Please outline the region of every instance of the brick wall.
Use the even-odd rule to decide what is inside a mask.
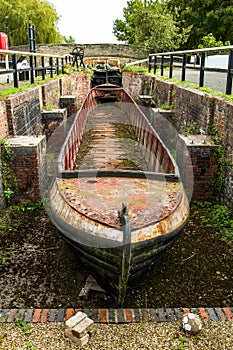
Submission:
[[[176,126],[180,132],[183,132],[189,124],[194,123],[198,124],[203,133],[207,133],[208,126],[211,118],[212,118],[212,114],[214,99],[210,97],[203,92],[196,90],[187,89],[183,87],[176,86],[174,88],[173,98],[173,102],[175,106],[175,113],[177,120]]]
[[[52,80],[41,86],[42,92],[42,100],[43,106],[54,106],[56,109],[58,106],[58,98],[59,100],[61,86],[60,79],[55,79],[57,80]]]
[[[223,140],[223,144],[227,154],[228,159],[233,163],[233,103],[228,102],[221,99],[216,98],[214,99],[213,118],[214,124],[216,127]]]
[[[154,100],[158,106],[163,105],[174,105],[174,117],[170,118],[173,126],[177,129],[178,133],[182,133],[187,125],[196,121],[202,133],[208,133],[208,127],[212,121],[222,138],[222,141],[227,159],[233,164],[233,103],[227,101],[207,94],[201,91],[190,88],[186,88],[175,83],[167,81],[158,77],[153,77],[148,74],[144,74],[142,79],[142,74],[127,72],[123,72],[123,85],[126,89],[134,98],[145,90],[146,94],[152,95]],[[213,174],[209,174],[205,166],[206,159],[202,152],[203,145],[200,149],[190,146],[189,151],[192,159],[195,178],[194,191],[196,198],[196,193],[199,193],[199,199],[209,199],[213,197],[213,189],[206,190],[210,178],[213,178]],[[222,195],[222,201],[233,211],[233,184],[233,171],[228,169],[225,184]],[[213,154],[209,153],[207,164],[211,167],[209,171],[217,169],[213,165],[215,160]],[[203,166],[204,176],[200,177]],[[198,158],[197,156],[198,152],[200,153]]]
[[[6,137],[8,134],[8,128],[7,119],[6,106],[5,101],[0,101],[0,139],[6,138]]]
[[[13,95],[6,100],[6,109],[7,117],[8,121],[9,135],[13,136],[20,135],[28,135],[35,134],[38,127],[41,123],[41,92],[40,87],[36,87],[29,90]]]
[[[33,135],[47,134],[43,130],[42,115],[43,105],[58,106],[61,94],[75,93],[75,97],[71,99],[76,103],[72,107],[72,111],[80,106],[86,93],[90,88],[90,76],[83,73],[73,73],[72,75],[53,80],[35,88],[28,89],[23,92],[13,95],[5,100],[0,102],[0,138],[14,137],[13,141],[17,143],[20,138],[21,145],[13,146],[14,156],[12,159],[12,167],[17,173],[17,179],[19,183],[19,199],[37,200],[39,197],[39,186],[43,172],[42,166],[43,150],[39,147],[23,146],[23,139]],[[59,125],[64,118],[49,122],[50,131]],[[0,191],[2,194],[2,178],[0,174]],[[3,203],[0,197],[0,205]],[[1,163],[0,165],[0,173],[1,171]]]
[[[18,136],[17,138],[8,138],[8,145],[12,153],[12,157],[10,161],[10,166],[14,173],[17,181],[18,187],[18,191],[15,199],[24,199],[35,202],[41,198],[40,189],[40,185],[45,182],[45,166],[46,144],[46,140],[45,136],[36,137],[30,136]]]
[[[138,95],[142,95],[143,92],[142,79],[144,76],[144,74],[142,73],[128,73],[124,72],[122,75],[122,84],[127,93],[130,94],[133,99],[137,99],[138,97]]]

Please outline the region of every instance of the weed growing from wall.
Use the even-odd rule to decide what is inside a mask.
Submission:
[[[216,149],[215,154],[215,158],[218,166],[213,183],[214,188],[218,197],[222,193],[227,172],[229,168],[233,168],[233,166],[229,160],[226,157],[224,148],[222,144],[222,138],[219,133],[216,126],[212,120],[211,120],[208,125],[207,130],[209,135],[212,135],[214,143],[219,146]]]
[[[12,155],[11,151],[7,144],[5,139],[1,139],[0,141],[1,153],[0,151],[1,156],[2,174],[2,176],[3,194],[6,200],[8,206],[10,203],[11,199],[13,195],[17,190],[17,181],[15,176],[13,172],[10,168],[10,160],[12,156]]]

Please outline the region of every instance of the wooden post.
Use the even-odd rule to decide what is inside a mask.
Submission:
[[[117,299],[118,305],[118,306],[122,306],[123,304],[127,288],[127,285],[129,277],[131,264],[131,238],[130,219],[128,214],[127,213],[127,207],[125,203],[122,203],[122,208],[119,214],[120,219],[123,230],[123,237],[122,258],[121,273],[119,281],[118,300]]]

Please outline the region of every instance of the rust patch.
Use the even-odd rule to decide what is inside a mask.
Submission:
[[[101,178],[86,178],[64,179],[58,179],[58,184],[61,192],[69,204],[79,212],[89,218],[117,228],[120,226],[118,215],[118,210],[120,210],[123,202],[127,203],[128,213],[130,217],[131,224],[131,228],[135,230],[146,226],[152,223],[161,221],[175,211],[181,200],[182,194],[182,185],[179,183],[168,183],[164,181],[144,179],[119,178],[115,177],[105,177]]]

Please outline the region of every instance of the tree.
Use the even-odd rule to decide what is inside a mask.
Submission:
[[[35,29],[36,43],[58,43],[61,36],[57,29],[56,25],[59,18],[55,8],[48,1],[44,0],[0,0],[0,31],[5,32],[8,36],[9,42],[11,46],[24,45],[28,43],[28,32],[27,30],[28,24],[34,25]]]
[[[167,0],[167,5],[174,15],[178,26],[184,28],[192,27],[192,29],[185,48],[195,49],[200,42],[201,38],[210,33],[215,37],[217,41],[221,41],[225,44],[227,42],[233,42],[233,29],[232,24],[233,8],[233,4],[232,0],[193,0],[188,2],[185,0]]]
[[[117,19],[114,21],[113,32],[118,40],[127,42],[131,47],[136,48],[143,52],[155,52],[163,50],[173,50],[179,48],[180,44],[185,42],[188,36],[189,28],[182,29],[177,27],[172,14],[168,10],[164,1],[154,0],[143,1],[141,0],[131,0],[127,2],[127,6],[123,10],[124,20]]]
[[[217,41],[215,37],[214,37],[212,33],[209,33],[209,34],[205,36],[202,39],[201,37],[200,44],[199,43],[198,48],[202,49],[202,48],[219,47],[223,46],[223,42],[221,41]]]

